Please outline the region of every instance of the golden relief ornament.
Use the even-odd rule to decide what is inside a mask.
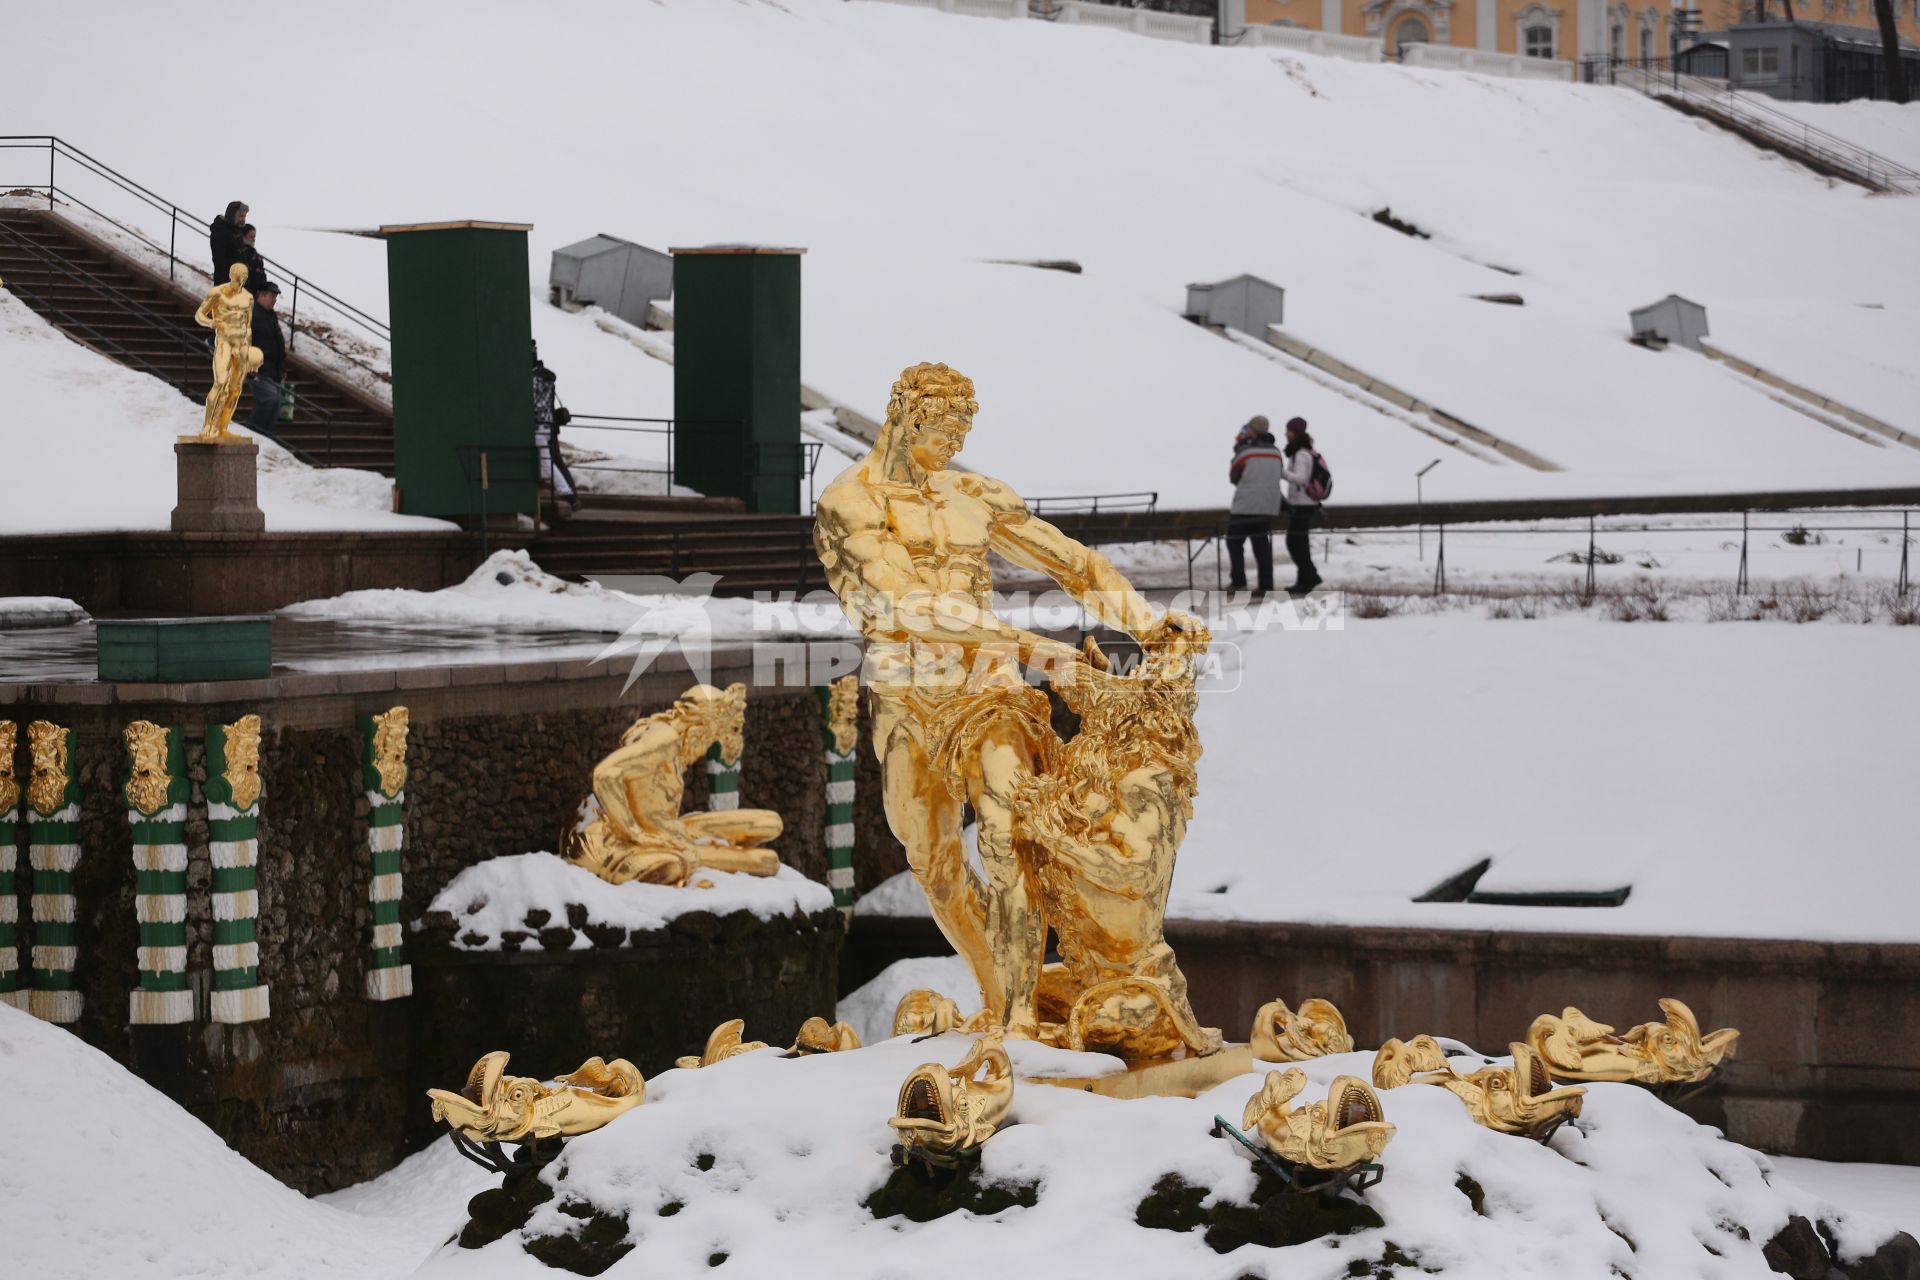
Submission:
[[[1456,1072],[1435,1039],[1424,1034],[1404,1043],[1396,1039],[1388,1040],[1377,1053],[1372,1072],[1375,1087],[1389,1089],[1406,1084],[1432,1084],[1446,1089],[1460,1099],[1476,1124],[1494,1131],[1545,1140],[1563,1123],[1579,1115],[1586,1090],[1581,1086],[1556,1087],[1544,1062],[1523,1043],[1511,1043],[1512,1064],[1489,1064],[1465,1076]]]
[[[406,706],[396,706],[385,713],[373,715],[372,766],[379,780],[379,792],[388,799],[398,796],[408,781],[406,755],[410,726],[410,712]]]
[[[901,1085],[895,1115],[889,1120],[900,1146],[910,1153],[951,1156],[975,1150],[1005,1124],[1013,1096],[1014,1080],[1011,1063],[997,1032],[984,1035],[961,1062],[950,1068],[937,1063],[926,1063],[915,1069]]]
[[[745,1021],[737,1018],[720,1023],[710,1035],[701,1056],[683,1056],[676,1059],[676,1067],[684,1069],[699,1069],[744,1054],[768,1048],[768,1043],[759,1041],[743,1041]]]
[[[17,724],[10,720],[0,720],[0,814],[16,809],[21,792],[16,773],[15,759],[17,748]]]
[[[1354,1044],[1341,1014],[1331,1002],[1321,998],[1310,998],[1302,1003],[1298,1011],[1290,1010],[1284,1001],[1274,1000],[1256,1012],[1250,1036],[1250,1046],[1255,1059],[1270,1062],[1304,1061],[1311,1058],[1354,1051]]]
[[[245,812],[259,800],[262,790],[260,770],[261,718],[256,714],[249,714],[225,726],[225,767],[223,776],[229,787],[234,809]]]
[[[201,302],[193,317],[197,324],[214,331],[213,384],[206,398],[200,441],[212,443],[245,438],[228,430],[247,376],[262,367],[263,353],[250,343],[254,299],[245,287],[249,269],[242,263],[232,264],[227,282],[214,287]]]
[[[823,1017],[815,1016],[807,1019],[799,1029],[794,1043],[788,1052],[788,1056],[804,1056],[813,1054],[844,1051],[861,1048],[861,1043],[858,1034],[847,1022],[840,1021],[829,1024]]]
[[[1009,1035],[1106,1050],[1134,1060],[1219,1047],[1218,1032],[1198,1025],[1162,925],[1175,855],[1191,815],[1199,741],[1193,729],[1195,662],[1208,648],[1207,629],[1186,615],[1157,612],[1106,559],[1033,514],[1010,486],[953,465],[978,409],[971,380],[942,364],[921,364],[902,372],[873,450],[829,485],[816,505],[815,544],[829,583],[866,642],[865,679],[888,819],[942,931],[979,982],[988,1016]],[[994,613],[989,556],[995,552],[1021,568],[1043,572],[1103,622],[1139,641],[1146,656],[1131,675],[1114,674],[1099,655],[1013,626]],[[1046,695],[1026,682],[1021,667],[1043,668],[1083,725],[1070,744],[1055,733]],[[976,814],[980,870],[971,867],[961,834],[964,808]],[[1049,927],[1058,936],[1062,964],[1042,971]]]
[[[70,745],[70,730],[44,720],[35,720],[28,725],[28,733],[31,769],[27,790],[30,807],[42,814],[52,814],[64,807],[71,778]]]
[[[717,743],[738,760],[743,742],[746,685],[738,682],[725,690],[699,684],[683,693],[668,710],[637,719],[622,736],[619,746],[593,769],[591,795],[582,807],[580,820],[563,838],[564,857],[610,883],[640,882],[687,886],[702,868],[764,876],[778,873],[778,853],[763,846],[781,834],[783,821],[775,811],[752,809],[683,813],[684,771]]]
[[[510,1055],[502,1050],[484,1055],[471,1070],[465,1086],[458,1092],[429,1089],[433,1117],[473,1142],[520,1142],[557,1137],[573,1137],[599,1128],[645,1101],[645,1082],[640,1072],[624,1058],[609,1063],[595,1056],[573,1072],[547,1083],[528,1077],[511,1077],[504,1074]]]
[[[1583,1081],[1630,1082],[1652,1086],[1705,1082],[1725,1059],[1734,1056],[1739,1032],[1728,1027],[1703,1035],[1692,1009],[1676,998],[1663,998],[1658,1002],[1666,1020],[1637,1025],[1622,1035],[1615,1035],[1613,1027],[1589,1019],[1579,1009],[1569,1006],[1558,1017],[1545,1013],[1536,1019],[1528,1031],[1528,1044],[1556,1078]]]
[[[167,728],[145,720],[138,720],[128,725],[123,732],[131,763],[126,795],[133,808],[149,818],[167,806],[172,779],[167,768],[169,737]]]
[[[1378,1160],[1396,1131],[1386,1120],[1376,1092],[1357,1077],[1342,1074],[1333,1081],[1327,1098],[1296,1109],[1291,1105],[1306,1084],[1306,1075],[1299,1067],[1268,1073],[1261,1089],[1248,1101],[1240,1126],[1249,1134],[1257,1134],[1271,1152],[1285,1161],[1319,1170],[1342,1171]]]
[[[858,704],[859,688],[857,675],[848,675],[829,684],[828,723],[835,751],[843,756],[853,749],[857,741]]]

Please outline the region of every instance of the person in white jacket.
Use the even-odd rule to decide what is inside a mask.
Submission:
[[[1285,425],[1286,442],[1281,452],[1285,460],[1283,476],[1285,485],[1284,506],[1289,519],[1285,540],[1288,553],[1296,568],[1296,580],[1288,593],[1294,597],[1304,596],[1321,584],[1322,579],[1310,556],[1310,530],[1322,517],[1321,503],[1309,493],[1315,458],[1313,441],[1304,418],[1294,417]]]

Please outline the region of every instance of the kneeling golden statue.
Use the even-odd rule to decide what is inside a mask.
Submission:
[[[1577,1008],[1569,1006],[1558,1017],[1545,1013],[1535,1020],[1528,1032],[1528,1044],[1557,1079],[1602,1082],[1631,1082],[1651,1086],[1703,1083],[1725,1059],[1733,1056],[1740,1032],[1728,1027],[1703,1035],[1689,1006],[1674,998],[1659,1000],[1666,1021],[1644,1023],[1617,1037],[1612,1026],[1592,1021]]]
[[[1396,1131],[1386,1120],[1375,1090],[1354,1076],[1336,1077],[1326,1099],[1296,1110],[1290,1106],[1306,1083],[1306,1074],[1295,1066],[1283,1072],[1270,1070],[1260,1091],[1249,1100],[1241,1124],[1249,1134],[1257,1133],[1271,1152],[1282,1159],[1318,1170],[1343,1171],[1378,1159]]]
[[[1495,1131],[1546,1140],[1560,1125],[1579,1115],[1586,1090],[1580,1085],[1556,1088],[1545,1064],[1526,1044],[1511,1043],[1512,1065],[1490,1064],[1464,1077],[1456,1072],[1432,1036],[1422,1035],[1407,1043],[1391,1038],[1378,1050],[1372,1071],[1375,1087],[1391,1089],[1409,1083],[1439,1085],[1458,1096],[1476,1124]]]
[[[934,1063],[924,1064],[911,1073],[901,1087],[895,1116],[889,1120],[901,1147],[910,1153],[950,1156],[977,1149],[1005,1122],[1013,1098],[1014,1080],[1011,1063],[998,1032],[984,1035],[961,1062],[950,1068]]]
[[[556,1137],[571,1137],[592,1131],[645,1101],[645,1082],[640,1072],[624,1058],[608,1063],[594,1056],[572,1073],[557,1077],[551,1085],[529,1077],[509,1077],[503,1074],[510,1055],[502,1050],[484,1055],[471,1069],[465,1086],[458,1093],[429,1089],[433,1116],[473,1142],[519,1142]]]
[[[701,867],[768,877],[778,872],[777,852],[762,846],[781,835],[782,822],[777,812],[753,809],[682,813],[684,771],[718,742],[730,758],[738,758],[744,727],[746,685],[738,682],[724,690],[698,684],[680,696],[669,710],[638,719],[622,736],[619,747],[594,767],[591,796],[583,807],[581,822],[563,840],[565,857],[613,884],[635,881],[680,886],[688,884]]]

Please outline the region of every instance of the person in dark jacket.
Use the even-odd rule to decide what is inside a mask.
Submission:
[[[254,292],[251,343],[262,352],[262,363],[251,380],[252,406],[247,425],[256,434],[275,439],[284,392],[286,347],[275,313],[279,289],[272,281],[266,281]]]
[[[1289,519],[1285,541],[1289,555],[1296,567],[1296,582],[1289,590],[1290,596],[1305,596],[1323,582],[1311,557],[1310,531],[1322,518],[1322,504],[1308,492],[1315,462],[1314,442],[1304,418],[1295,417],[1286,424],[1286,443],[1282,450],[1284,458],[1285,506]]]
[[[270,282],[261,256],[256,247],[257,228],[248,222],[241,229],[241,242],[238,249],[237,260],[245,264],[249,272],[245,287],[257,296],[261,289]]]
[[[559,432],[571,419],[571,412],[559,403],[557,395],[557,376],[539,357],[536,343],[531,343],[535,439],[542,479],[552,486],[556,511],[561,516],[571,515],[578,502],[577,488],[560,449]]]
[[[1242,591],[1248,588],[1244,558],[1245,545],[1250,539],[1257,570],[1258,592],[1264,596],[1274,588],[1271,537],[1273,519],[1281,510],[1281,484],[1284,461],[1264,416],[1255,416],[1238,432],[1229,476],[1235,487],[1229,514],[1227,541],[1231,575],[1229,590]]]
[[[243,201],[232,201],[227,207],[226,212],[209,223],[209,237],[213,279],[218,283],[226,283],[229,269],[234,262],[241,260],[242,227],[246,224],[249,208]]]

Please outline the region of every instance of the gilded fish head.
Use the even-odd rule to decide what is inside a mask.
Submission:
[[[899,1092],[896,1113],[889,1121],[903,1147],[919,1146],[938,1151],[958,1150],[966,1134],[965,1095],[946,1068],[930,1062],[917,1068],[904,1081]]]

